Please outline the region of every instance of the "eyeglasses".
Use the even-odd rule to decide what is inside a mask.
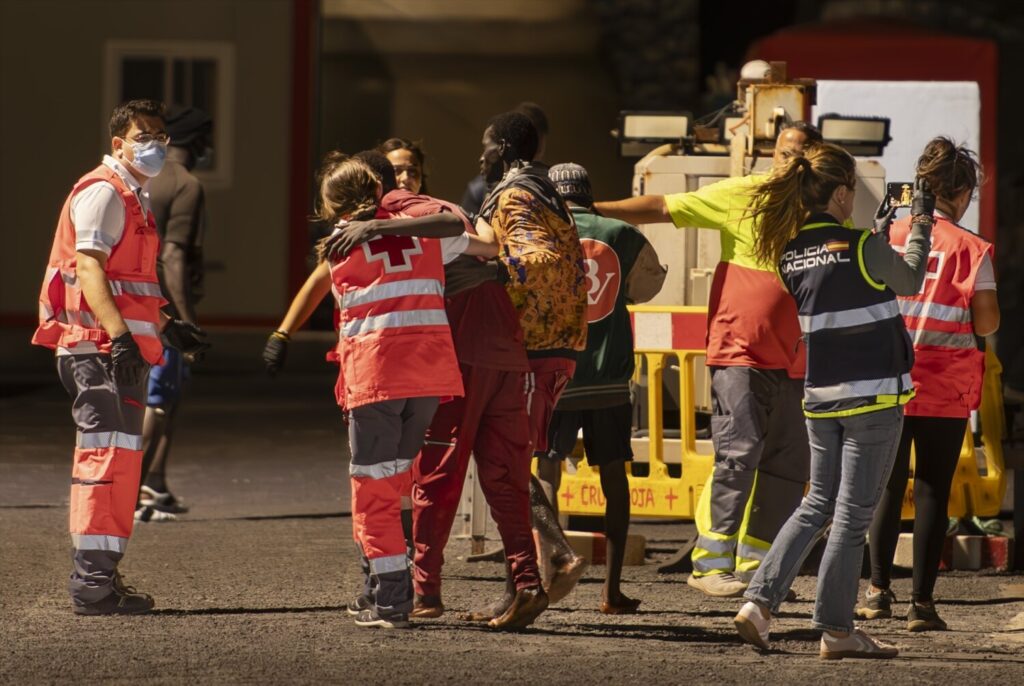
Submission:
[[[130,139],[134,142],[144,144],[154,141],[154,140],[161,143],[168,143],[170,139],[168,134],[165,132],[161,132],[155,134],[141,133]]]

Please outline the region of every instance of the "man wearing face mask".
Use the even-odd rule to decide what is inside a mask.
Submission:
[[[162,360],[161,332],[185,353],[201,350],[204,345],[185,324],[168,319],[159,309],[166,303],[157,280],[156,260],[159,241],[145,186],[163,168],[168,140],[160,102],[134,99],[115,108],[110,120],[111,153],[74,185],[61,211],[40,295],[40,323],[31,342],[56,350],[58,376],[73,399],[72,414],[77,426],[70,496],[70,528],[73,550],[73,567],[69,587],[74,613],[84,615],[147,613],[154,605],[153,598],[126,585],[117,570],[131,534],[140,478],[143,418],[148,367]]]
[[[190,171],[210,158],[212,121],[206,113],[194,107],[169,106],[165,117],[167,133],[170,137],[164,169],[148,185],[150,201],[161,243],[157,266],[157,272],[163,292],[170,302],[164,309],[167,314],[186,323],[199,333],[195,305],[202,296],[203,274],[202,247],[205,230],[205,202],[202,184]],[[188,510],[170,491],[165,477],[175,419],[184,385],[189,376],[188,363],[197,359],[187,359],[173,347],[165,346],[163,363],[154,367],[149,378],[143,437],[142,484],[135,516],[137,521],[170,521]]]

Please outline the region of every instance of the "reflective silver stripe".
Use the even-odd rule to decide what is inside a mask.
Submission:
[[[914,331],[913,342],[915,346],[924,345],[936,346],[961,349],[974,349],[977,347],[974,335],[969,333],[961,333],[943,332],[919,329]]]
[[[403,554],[371,559],[369,560],[371,573],[378,574],[404,571],[408,569],[408,560],[407,556]]]
[[[41,321],[45,321],[51,319],[54,314],[52,309],[44,302],[40,301],[39,304],[39,317]]]
[[[375,479],[383,479],[407,472],[412,467],[413,460],[392,460],[372,465],[350,465],[350,476],[355,477]]]
[[[734,570],[734,559],[730,556],[728,557],[698,558],[693,559],[694,570],[700,572],[706,572],[714,570]]]
[[[98,534],[81,534],[71,533],[72,546],[77,550],[95,550],[110,551],[124,554],[129,539],[115,536]]]
[[[425,440],[424,445],[442,446],[449,447],[453,447],[457,444],[454,442],[444,442]]]
[[[716,554],[723,554],[731,556],[736,547],[736,540],[723,540],[710,538],[703,536],[699,536],[694,547]]]
[[[858,326],[881,321],[899,316],[900,312],[898,304],[894,300],[865,307],[833,312],[828,312],[811,316],[807,315],[799,316],[801,329],[805,333],[810,333],[822,330]]]
[[[126,294],[150,297],[163,297],[163,293],[158,283],[140,282],[114,280],[109,282],[111,287],[112,292],[114,296]]]
[[[933,302],[899,299],[899,309],[901,314],[910,317],[925,317],[947,322],[960,323],[968,323],[972,321],[971,311],[967,308],[938,304]]]
[[[748,544],[740,543],[737,548],[736,556],[738,559],[759,561],[763,561],[768,550],[760,548]]]
[[[351,337],[382,329],[418,326],[441,325],[447,325],[448,321],[443,309],[432,309],[430,310],[413,310],[399,311],[352,320],[345,323],[343,327],[343,336]]]
[[[903,374],[900,379],[893,377],[881,379],[851,381],[829,386],[806,386],[805,391],[805,402],[829,402],[847,399],[885,395],[897,395],[899,392],[914,388],[909,374]]]
[[[412,279],[401,281],[389,282],[374,286],[348,291],[343,294],[340,303],[342,308],[352,307],[391,298],[420,295],[430,295],[443,296],[443,286],[435,279]]]
[[[96,449],[112,447],[133,450],[142,450],[143,440],[142,436],[113,431],[115,432],[77,432],[76,447],[83,449]]]
[[[159,337],[159,327],[154,323],[141,320],[129,319],[124,319],[125,323],[132,334],[151,337]],[[67,311],[70,322],[88,328],[98,328],[98,323],[93,313],[86,311],[71,311]]]

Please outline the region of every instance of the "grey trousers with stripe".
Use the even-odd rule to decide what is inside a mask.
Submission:
[[[77,428],[70,517],[73,567],[68,587],[74,604],[83,605],[101,600],[112,592],[118,564],[124,554],[132,528],[141,464],[142,432],[146,393],[146,382],[132,387],[118,387],[113,378],[113,369],[109,354],[57,355],[57,368],[60,379],[73,401],[72,416]]]

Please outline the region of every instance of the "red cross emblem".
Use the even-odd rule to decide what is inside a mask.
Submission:
[[[565,491],[560,495],[565,501],[567,507],[569,505],[574,496],[570,489],[567,487]]]
[[[366,242],[362,246],[367,263],[375,261],[381,261],[386,273],[409,271],[413,268],[412,256],[424,253],[418,238],[405,236],[378,236]]]
[[[665,497],[669,504],[669,509],[672,510],[674,506],[674,501],[680,497],[675,495],[672,489],[670,488],[668,493]]]

